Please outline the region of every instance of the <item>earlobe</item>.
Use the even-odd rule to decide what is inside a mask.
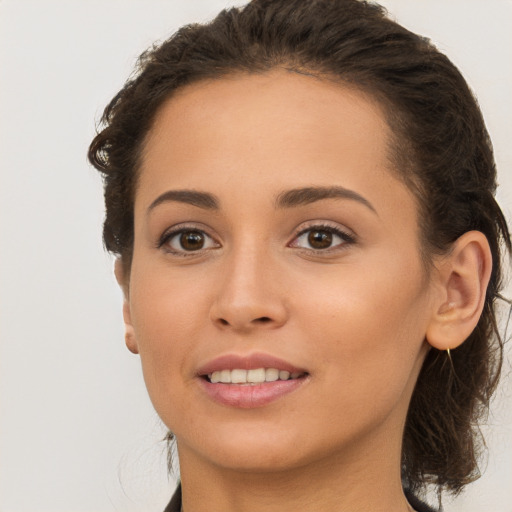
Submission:
[[[114,272],[116,277],[116,279],[123,292],[124,299],[123,300],[123,317],[125,328],[125,342],[127,347],[132,353],[137,354],[139,353],[135,332],[132,322],[129,300],[129,291],[128,280],[126,276],[122,260],[119,257],[115,262]]]
[[[437,268],[438,290],[433,308],[433,314],[426,333],[426,338],[430,345],[440,350],[454,349],[463,343],[467,339],[478,323],[484,306],[487,288],[492,270],[492,257],[488,241],[483,233],[476,231],[471,231],[466,233],[454,242],[451,252],[441,260]]]
[[[127,347],[132,353],[137,354],[139,353],[138,346],[133,325],[131,321],[131,316],[129,303],[126,297],[125,297],[123,305],[123,316],[125,328],[125,342]]]

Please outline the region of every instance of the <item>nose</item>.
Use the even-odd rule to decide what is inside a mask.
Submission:
[[[249,332],[255,329],[274,329],[280,327],[286,323],[288,316],[287,300],[279,278],[280,272],[277,265],[268,254],[256,250],[242,249],[225,261],[222,270],[218,276],[218,289],[212,304],[210,314],[211,320],[218,328],[241,332]]]

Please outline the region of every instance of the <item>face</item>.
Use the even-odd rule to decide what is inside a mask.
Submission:
[[[180,455],[221,467],[255,471],[289,469],[333,457],[355,457],[370,446],[390,445],[399,450],[402,428],[409,400],[425,353],[425,335],[431,309],[429,283],[421,262],[416,204],[411,193],[390,169],[388,145],[389,131],[379,106],[359,92],[311,77],[278,70],[260,75],[239,75],[193,85],[178,91],[160,110],[146,144],[135,202],[135,242],[125,309],[129,347],[140,355],[150,398],[163,421],[176,435]]]

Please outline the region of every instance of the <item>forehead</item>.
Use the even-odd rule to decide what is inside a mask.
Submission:
[[[269,191],[297,186],[338,184],[373,194],[382,192],[383,180],[395,180],[390,172],[389,147],[390,131],[380,105],[370,97],[355,89],[316,77],[279,69],[261,74],[237,74],[214,80],[204,81],[178,89],[160,108],[145,143],[136,203],[147,203],[151,198],[141,197],[148,188],[161,193],[164,188],[207,188],[221,196],[224,184],[238,182],[240,189],[264,187]]]

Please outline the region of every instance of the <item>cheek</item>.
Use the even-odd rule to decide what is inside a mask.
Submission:
[[[384,403],[397,398],[414,374],[423,343],[428,315],[428,296],[423,279],[423,271],[417,257],[407,254],[391,254],[342,268],[323,279],[303,282],[303,288],[306,293],[300,294],[305,302],[299,307],[303,312],[300,329],[308,333],[310,339],[314,339],[319,366],[329,381],[344,390],[343,399],[355,397],[363,403]]]
[[[190,355],[196,349],[197,341],[205,337],[200,334],[204,328],[205,319],[208,319],[208,309],[205,295],[199,284],[190,283],[186,286],[180,286],[179,280],[174,279],[163,272],[148,271],[139,273],[135,267],[132,277],[130,295],[131,313],[145,380],[150,396],[157,411],[161,411],[163,402],[180,399],[175,389],[182,382],[192,377],[194,369],[190,365]]]
[[[149,351],[163,349],[176,340],[177,334],[191,331],[199,327],[199,320],[208,315],[207,299],[201,277],[196,276],[183,278],[170,271],[165,265],[142,266],[139,270],[134,264],[131,281],[130,299],[133,322],[140,339],[141,349]]]

